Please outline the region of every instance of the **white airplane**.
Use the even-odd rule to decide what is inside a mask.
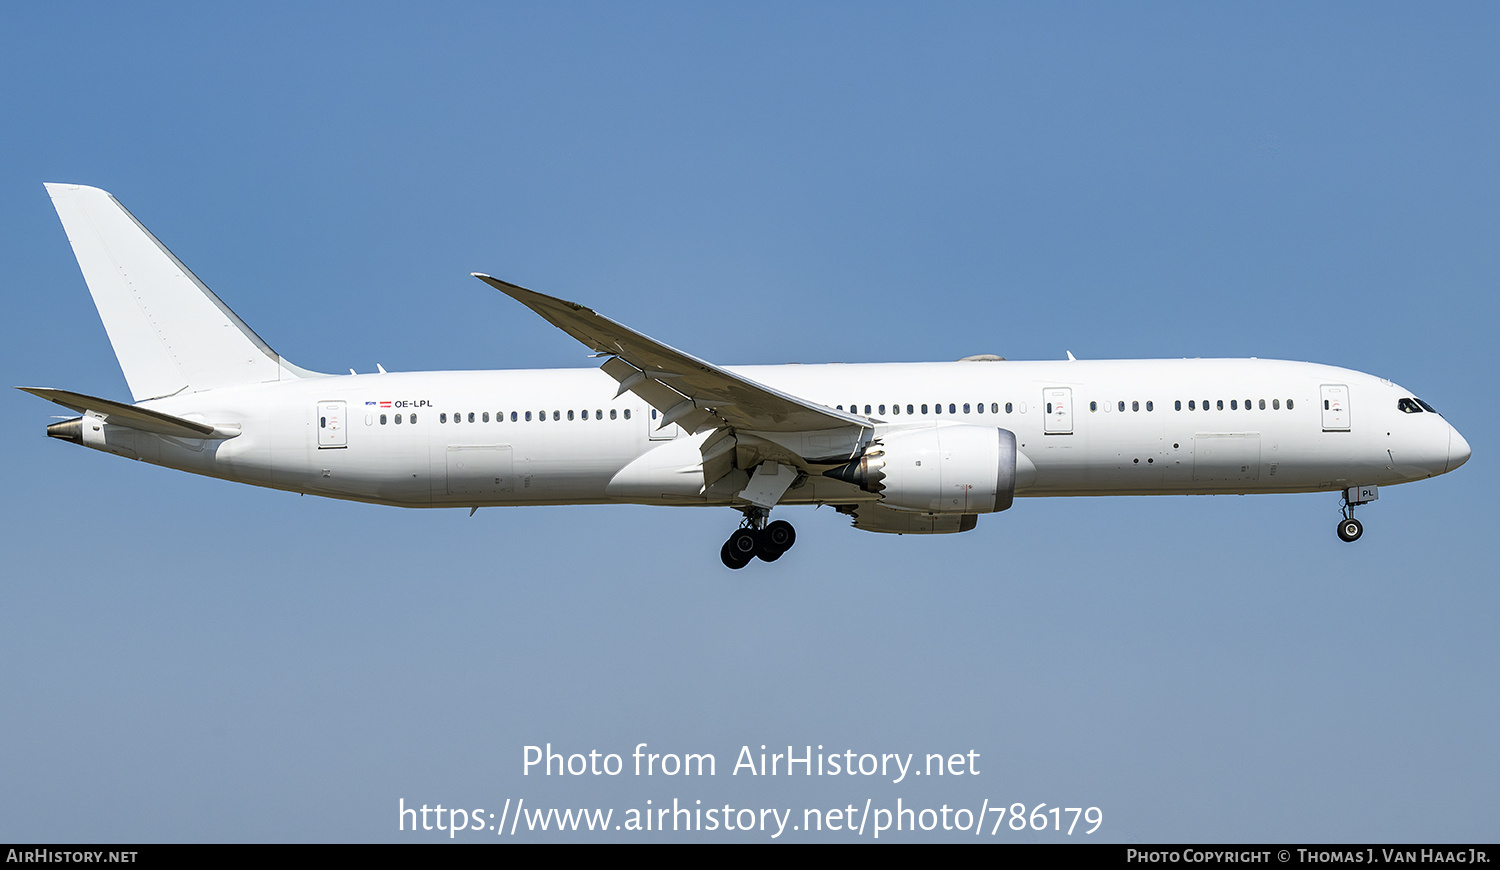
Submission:
[[[82,415],[48,425],[47,435],[169,468],[293,492],[407,507],[623,503],[731,507],[745,518],[720,551],[728,568],[779,558],[796,540],[792,525],[768,516],[778,505],[832,505],[862,530],[898,534],[953,533],[974,529],[979,514],[1007,510],[1015,497],[1338,491],[1343,494],[1338,537],[1352,542],[1363,534],[1353,508],[1378,498],[1378,488],[1450,472],[1470,458],[1470,445],[1433,407],[1387,379],[1322,364],[1252,359],[1014,362],[987,355],[950,363],[718,366],[663,344],[581,306],[476,273],[606,359],[599,369],[434,372],[325,375],[297,367],[278,355],[106,191],[76,185],[48,184],[48,188],[131,390],[133,404],[47,388],[21,388]]]

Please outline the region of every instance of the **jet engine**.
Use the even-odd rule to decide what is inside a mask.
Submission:
[[[932,513],[974,514],[1002,511],[1011,506],[1016,489],[1017,447],[1015,435],[1009,430],[965,424],[931,425],[888,429],[877,437],[855,461],[823,473],[827,476],[847,482],[881,496],[881,504],[894,509]]]

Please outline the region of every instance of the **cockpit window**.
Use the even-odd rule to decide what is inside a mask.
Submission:
[[[1438,413],[1433,406],[1418,398],[1413,400],[1423,409],[1428,412],[1434,413]]]
[[[1421,413],[1423,409],[1414,398],[1402,398],[1398,400],[1397,406],[1400,411],[1408,414]]]

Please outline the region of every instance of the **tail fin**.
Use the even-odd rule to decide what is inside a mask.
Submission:
[[[97,188],[63,184],[45,185],[66,232],[135,401],[236,385],[319,376],[284,361],[110,194]]]

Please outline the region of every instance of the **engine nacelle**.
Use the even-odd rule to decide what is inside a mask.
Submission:
[[[1012,506],[1016,486],[1017,448],[1015,435],[1009,430],[965,424],[932,424],[886,430],[866,448],[859,459],[824,474],[858,486],[865,491],[880,494],[882,505],[893,509],[934,513],[974,514],[1002,511]]]

